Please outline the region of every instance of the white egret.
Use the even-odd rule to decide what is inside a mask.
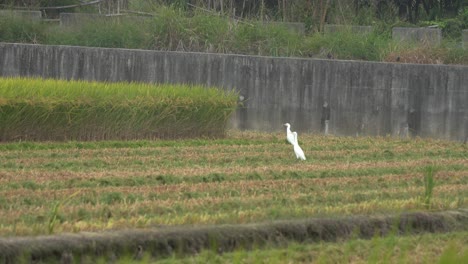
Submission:
[[[294,145],[294,136],[290,129],[290,125],[289,123],[285,123],[284,126],[286,126],[286,133],[287,133],[286,137],[287,141],[293,145]]]
[[[297,132],[292,132],[292,133],[294,137],[294,142],[293,147],[294,145],[294,150],[297,159],[306,160],[305,154],[301,148],[298,143]]]

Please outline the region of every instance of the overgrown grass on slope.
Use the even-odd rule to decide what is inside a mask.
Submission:
[[[30,19],[27,19],[10,14],[4,15],[4,12],[0,18],[0,42],[8,42],[31,43],[47,43],[47,30],[46,26]]]
[[[48,26],[47,37],[42,43],[46,44],[59,45],[85,46],[92,47],[120,48],[139,49],[152,49],[153,36],[149,34],[151,26],[147,21],[139,19],[112,18],[106,17],[102,18],[89,19],[81,21],[79,25],[69,26]]]
[[[389,33],[377,27],[376,32],[369,34],[359,34],[346,30],[331,34],[324,34],[318,33],[306,36],[292,32],[282,25],[248,21],[236,22],[222,16],[197,12],[190,15],[184,12],[170,8],[163,7],[155,10],[153,17],[143,17],[95,18],[87,20],[81,20],[79,24],[72,26],[65,26],[43,25],[20,19],[0,19],[0,41],[83,46],[160,50],[227,53],[269,56],[283,56],[325,58],[330,55],[337,59],[367,60],[376,61],[396,61],[397,56],[401,58],[400,62],[425,63],[468,64],[468,51],[462,49],[459,44],[448,41],[440,45],[429,49],[417,44],[408,45],[393,42]]]
[[[301,49],[305,48],[301,42],[303,36],[291,32],[284,27],[272,24],[264,24],[253,21],[246,23],[236,23],[219,16],[201,13],[196,13],[190,17],[179,11],[169,8],[160,8],[154,17],[134,20],[121,18],[120,20],[102,18],[85,20],[78,25],[67,28],[54,28],[45,44],[60,44],[116,48],[120,47],[131,48],[204,52],[234,53],[258,55],[289,56],[298,56],[302,53]]]
[[[154,138],[170,138],[204,136],[223,136],[226,122],[236,106],[236,96],[234,92],[226,92],[218,89],[199,86],[175,85],[157,85],[138,83],[102,83],[96,82],[9,78],[3,78],[0,83],[0,141],[23,140],[88,140]]]
[[[363,60],[374,61],[381,61],[390,48],[393,44],[391,39],[377,33],[363,34],[353,32],[350,30],[345,30],[327,34],[318,34],[306,39],[308,46],[312,48],[313,53],[319,53],[321,56],[330,55],[337,59]]]

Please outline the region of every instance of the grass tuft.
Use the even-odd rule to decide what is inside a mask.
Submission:
[[[436,169],[432,166],[430,166],[425,169],[424,180],[424,185],[425,189],[423,200],[424,205],[427,209],[431,209],[432,205],[433,190],[435,186],[435,181],[434,176],[436,172]]]

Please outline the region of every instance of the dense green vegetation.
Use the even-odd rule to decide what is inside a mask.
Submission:
[[[285,144],[283,134],[236,133],[215,141],[202,139],[166,141],[123,141],[43,143],[21,142],[0,145],[0,235],[12,236],[49,233],[48,223],[52,215],[58,216],[52,232],[80,231],[160,225],[251,223],[268,220],[357,214],[392,213],[415,210],[463,208],[467,206],[467,146],[459,143],[433,140],[397,140],[389,138],[343,138],[302,135],[299,139],[308,158],[305,162],[297,162],[290,145]],[[433,167],[432,181],[436,184],[429,191],[425,180],[428,166]],[[53,205],[66,201],[55,211]]]
[[[218,89],[199,86],[175,85],[161,85],[137,83],[101,83],[97,82],[10,78],[3,78],[0,82],[0,141],[23,140],[91,140],[114,139],[171,138],[203,136],[223,136],[227,120],[236,107],[237,99],[235,92],[226,92]]]
[[[374,12],[363,12],[368,9],[361,7],[358,16],[352,19],[352,7],[343,6],[345,11],[341,14],[331,6],[326,16],[330,23],[359,24],[372,25],[375,31],[370,34],[357,34],[347,30],[331,34],[323,34],[323,23],[316,22],[309,25],[307,34],[303,35],[289,30],[283,25],[271,23],[267,20],[261,20],[254,13],[242,20],[233,20],[228,13],[221,15],[217,12],[209,12],[195,8],[190,9],[182,8],[174,3],[168,7],[164,5],[152,5],[144,1],[138,2],[132,1],[130,7],[146,12],[151,16],[107,18],[83,20],[77,25],[68,27],[46,24],[5,16],[0,19],[0,41],[48,44],[56,44],[101,47],[211,52],[274,56],[283,56],[327,58],[381,61],[394,61],[420,63],[468,64],[468,51],[460,47],[461,30],[468,27],[468,9],[461,8],[459,13],[449,18],[434,17],[430,20],[419,19],[417,24],[411,24],[392,13],[392,19],[379,18]],[[426,26],[435,24],[442,28],[444,33],[444,41],[436,46],[417,43],[396,43],[391,37],[391,28],[395,26]],[[308,17],[304,14],[299,16],[290,15],[291,19],[303,17],[303,22],[307,22]],[[298,6],[295,12],[301,12]],[[317,28],[312,25],[322,25]],[[312,12],[320,9],[308,10]],[[431,19],[430,15],[425,18]]]

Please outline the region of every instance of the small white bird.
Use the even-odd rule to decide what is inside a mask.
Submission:
[[[294,145],[294,136],[290,129],[290,125],[289,123],[285,123],[284,126],[286,126],[286,134],[287,132],[286,137],[287,141],[291,144]]]
[[[294,150],[297,159],[306,160],[305,154],[301,148],[298,143],[297,132],[292,132],[292,133],[294,137],[294,142],[293,147],[294,145]]]

